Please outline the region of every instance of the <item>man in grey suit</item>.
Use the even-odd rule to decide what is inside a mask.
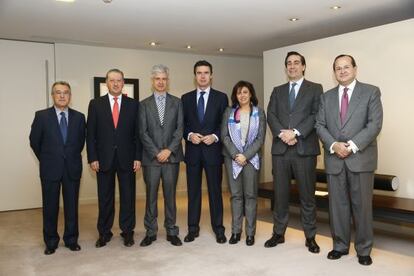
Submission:
[[[273,211],[274,224],[272,237],[265,242],[265,247],[273,247],[285,241],[284,236],[288,224],[289,214],[289,196],[291,179],[295,178],[299,191],[301,207],[301,219],[306,239],[305,245],[311,253],[319,253],[320,249],[315,239],[316,231],[316,206],[315,202],[316,168],[316,156],[320,154],[320,149],[314,125],[321,95],[323,90],[321,85],[304,79],[306,64],[305,58],[297,52],[289,52],[285,59],[285,66],[289,82],[274,88],[270,100],[267,111],[267,120],[273,136],[272,151],[272,167],[274,186],[274,195],[275,203]]]
[[[372,215],[372,202],[374,175],[374,171],[377,167],[377,144],[376,139],[382,127],[383,113],[379,88],[356,80],[357,68],[354,58],[349,55],[340,55],[334,59],[333,69],[339,85],[325,93],[321,98],[321,102],[316,121],[316,129],[325,149],[324,157],[325,163],[325,169],[328,176],[328,183],[331,233],[333,238],[333,250],[328,253],[328,259],[338,259],[343,255],[347,255],[349,251],[351,231],[350,227],[352,213],[356,230],[355,239],[355,246],[358,256],[359,263],[363,265],[370,265],[372,261],[370,254],[373,242]]]
[[[157,208],[158,186],[162,178],[165,212],[164,228],[165,226],[167,234],[167,239],[172,245],[181,246],[182,242],[178,236],[179,230],[176,224],[176,187],[179,171],[179,164],[183,159],[183,152],[181,142],[183,131],[183,116],[182,107],[180,99],[168,93],[169,71],[168,67],[162,64],[153,66],[151,73],[153,95],[143,100],[139,112],[139,120],[140,126],[139,130],[140,136],[143,146],[143,153],[142,162],[144,179],[146,186],[146,209],[144,223],[146,230],[146,235],[140,244],[142,246],[149,246],[156,238],[158,228],[157,219],[158,213]]]

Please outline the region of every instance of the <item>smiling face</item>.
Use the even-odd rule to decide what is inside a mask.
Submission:
[[[212,76],[211,74],[210,67],[208,66],[197,66],[195,70],[195,80],[198,87],[202,90],[204,90],[211,85]]]
[[[236,97],[240,107],[246,106],[250,105],[251,99],[251,94],[248,88],[246,87],[241,87],[237,92]]]
[[[124,80],[122,74],[118,72],[109,72],[107,76],[106,83],[109,93],[113,96],[119,96],[121,95],[124,84]]]
[[[286,63],[286,70],[288,77],[290,81],[296,81],[300,79],[304,76],[304,72],[306,68],[306,67],[303,63],[302,65],[301,57],[298,55],[291,55],[287,58]]]
[[[55,85],[52,92],[52,96],[55,107],[62,110],[66,108],[69,105],[71,97],[71,92],[68,86],[66,85],[59,84]]]
[[[335,76],[339,84],[346,86],[353,82],[353,81],[356,77],[357,71],[357,67],[352,64],[352,59],[348,56],[344,56],[336,59],[334,66],[334,70]]]

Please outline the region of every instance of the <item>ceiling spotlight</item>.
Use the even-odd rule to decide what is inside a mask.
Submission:
[[[75,2],[75,0],[57,0],[55,1],[62,2]]]
[[[299,20],[299,18],[290,18],[289,21],[294,22]]]
[[[223,48],[219,48],[218,50],[219,52],[223,52],[225,50]]]
[[[191,49],[193,47],[191,45],[187,45],[186,47],[187,49]]]
[[[112,0],[101,0],[105,3],[108,4],[112,2]]]
[[[159,43],[155,42],[150,42],[149,45],[154,47],[159,45]]]
[[[329,8],[332,8],[330,9],[337,10],[341,8],[342,7],[338,6],[333,6]]]

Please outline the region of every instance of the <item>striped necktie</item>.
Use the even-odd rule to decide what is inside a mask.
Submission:
[[[161,125],[165,124],[164,123],[165,107],[165,95],[161,95],[157,96],[157,101],[156,101],[159,117]]]

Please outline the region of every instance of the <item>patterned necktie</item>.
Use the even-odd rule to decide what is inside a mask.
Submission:
[[[67,123],[66,116],[64,112],[61,112],[60,115],[61,115],[60,124],[59,124],[64,144],[66,144],[67,136]]]
[[[346,87],[345,87],[343,91],[343,94],[341,100],[340,116],[341,120],[341,124],[343,125],[345,121],[349,103],[347,91],[350,89]]]
[[[291,84],[291,88],[289,94],[289,102],[290,110],[292,110],[295,100],[295,86],[298,84],[294,82]]]
[[[203,122],[204,114],[204,94],[206,93],[205,91],[201,91],[197,106],[197,110],[198,118],[200,123]]]
[[[161,95],[157,96],[157,106],[160,122],[162,126],[164,124],[165,106],[165,97],[164,95]]]
[[[119,116],[119,105],[117,99],[118,101],[118,97],[114,97],[114,103],[112,113],[113,120],[114,126],[116,129],[117,127]]]

